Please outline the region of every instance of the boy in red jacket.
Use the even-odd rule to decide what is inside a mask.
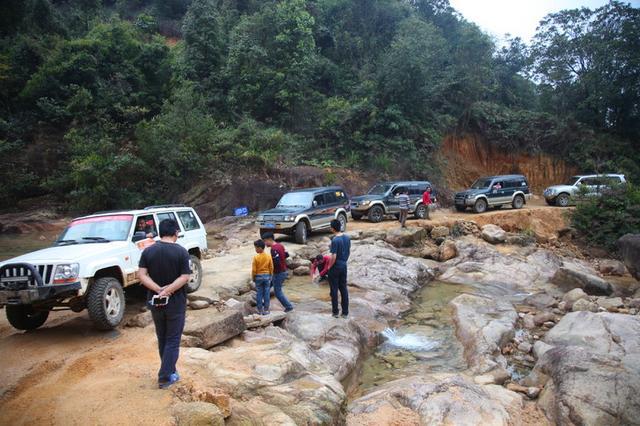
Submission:
[[[316,276],[316,270],[320,281],[328,279],[328,274],[330,262],[330,256],[318,255],[312,262],[310,269],[310,276],[313,283]]]

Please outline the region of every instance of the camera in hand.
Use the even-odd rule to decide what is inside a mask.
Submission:
[[[162,296],[154,295],[151,300],[151,305],[154,306],[164,306],[168,304],[169,298],[168,296]]]

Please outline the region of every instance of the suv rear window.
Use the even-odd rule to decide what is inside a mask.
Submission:
[[[176,213],[177,214],[182,224],[185,231],[189,231],[199,229],[200,225],[193,212],[191,211],[181,211]]]
[[[426,190],[418,186],[411,186],[409,189],[409,195],[422,195],[424,192]]]
[[[337,199],[336,194],[334,191],[332,191],[324,194],[325,203],[328,204],[333,204],[337,203]]]

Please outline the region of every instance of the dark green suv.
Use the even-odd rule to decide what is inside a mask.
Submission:
[[[351,198],[351,214],[353,219],[357,220],[361,219],[365,216],[372,222],[379,222],[383,220],[385,215],[399,215],[399,202],[396,196],[406,189],[408,191],[410,199],[410,211],[416,218],[421,219],[426,217],[427,207],[422,202],[422,197],[427,187],[431,187],[431,183],[427,181],[392,181],[377,184],[370,189],[366,195],[359,196]]]
[[[509,205],[517,209],[522,208],[531,197],[528,182],[525,176],[521,175],[501,175],[478,178],[472,185],[470,189],[455,194],[455,208],[459,211],[463,211],[470,207],[475,213],[481,213],[485,211],[489,208],[499,208],[505,205]]]

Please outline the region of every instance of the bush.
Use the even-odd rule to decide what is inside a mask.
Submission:
[[[612,251],[616,250],[616,240],[626,233],[640,233],[640,187],[630,185],[615,188],[599,197],[579,204],[573,213],[571,218],[573,226],[585,237],[588,242],[605,248]]]

